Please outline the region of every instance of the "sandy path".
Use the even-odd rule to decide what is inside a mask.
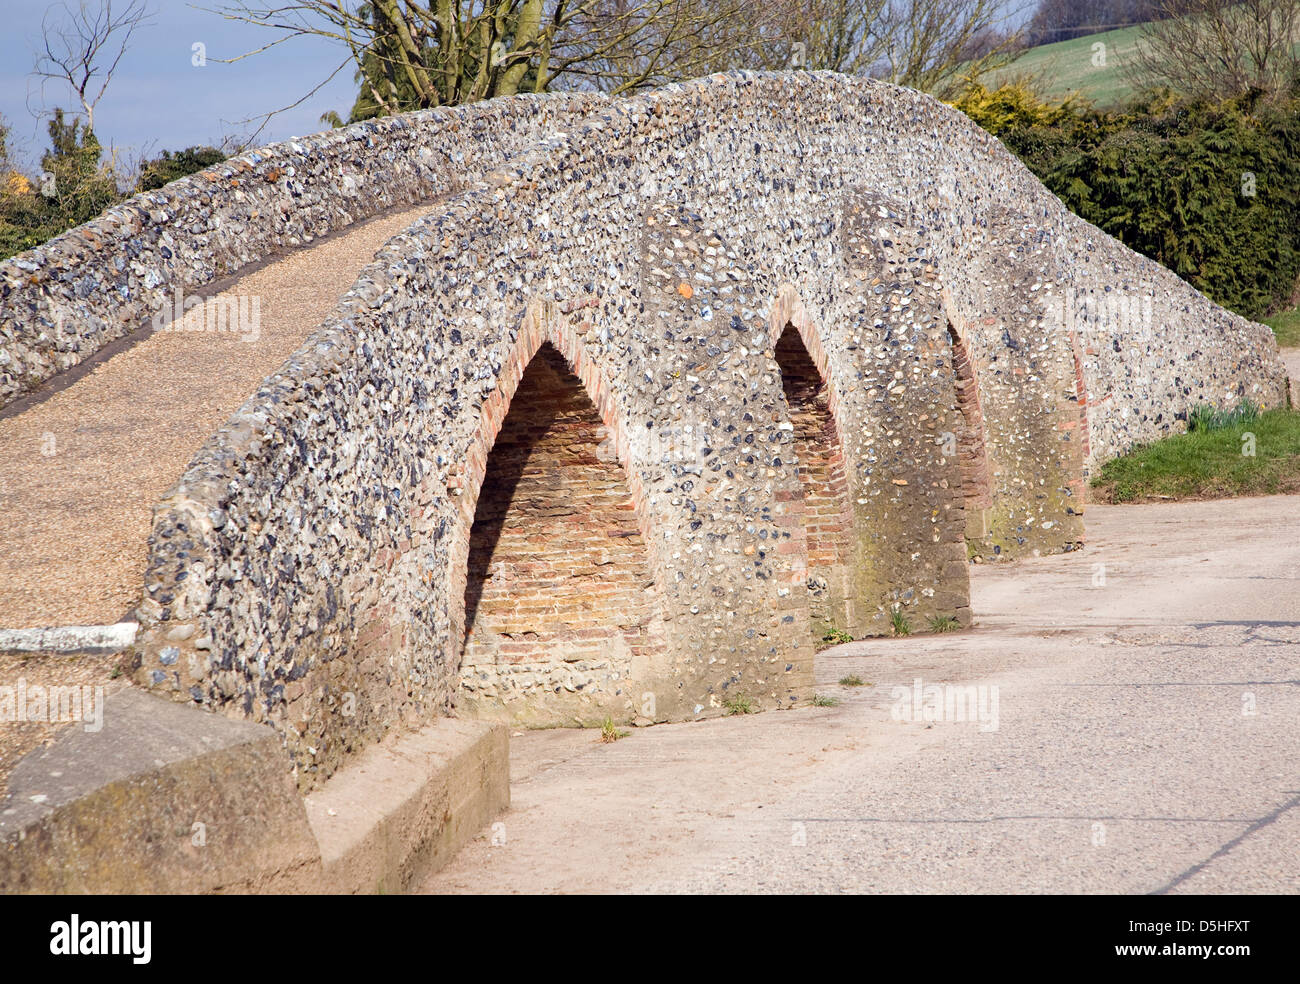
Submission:
[[[0,627],[15,628],[62,624],[98,624],[117,621],[138,603],[153,506],[177,480],[201,445],[318,326],[383,243],[430,209],[428,205],[382,217],[272,262],[234,282],[221,296],[234,297],[260,298],[260,330],[255,341],[229,331],[175,331],[155,333],[102,363],[76,383],[20,414],[0,420]]]

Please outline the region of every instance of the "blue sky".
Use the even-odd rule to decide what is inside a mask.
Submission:
[[[243,54],[278,37],[278,32],[227,19],[205,8],[219,8],[224,0],[147,0],[153,21],[137,31],[96,111],[96,131],[101,143],[119,151],[128,161],[197,145],[218,145],[225,135],[250,133],[257,125],[240,122],[294,102],[330,75],[346,59],[346,49],[323,38],[293,38],[269,52],[226,65],[214,60]],[[32,74],[44,15],[60,5],[43,0],[0,0],[0,114],[11,128],[9,151],[14,164],[31,173],[39,170],[39,157],[48,145],[46,118],[32,115],[58,106],[79,111],[79,103],[69,88],[50,81],[42,90]],[[274,117],[255,141],[258,145],[321,131],[320,114],[333,109],[346,119],[357,92],[350,63],[305,103]],[[1036,5],[1030,0],[1012,0],[1018,22]],[[207,65],[193,66],[193,43],[206,45]],[[65,0],[74,9],[83,0]],[[100,0],[84,0],[94,7]]]
[[[330,74],[346,57],[346,50],[321,39],[294,38],[270,52],[227,65],[212,60],[244,53],[276,37],[275,32],[228,20],[180,0],[149,0],[153,23],[138,30],[96,111],[96,131],[102,143],[132,156],[219,142],[225,134],[250,132],[257,124],[239,125],[239,121],[295,101]],[[41,21],[50,5],[42,0],[0,0],[0,114],[11,127],[10,155],[23,169],[35,170],[48,141],[45,121],[36,119],[30,110],[80,107],[70,89],[48,82],[43,95],[31,75],[41,35]],[[274,118],[257,140],[259,144],[320,131],[319,115],[332,108],[346,118],[356,92],[350,65],[303,105]],[[208,64],[197,68],[191,63],[193,43],[206,44]],[[204,6],[217,7],[222,0],[202,0]]]

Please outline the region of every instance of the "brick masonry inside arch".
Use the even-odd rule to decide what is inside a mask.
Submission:
[[[663,649],[662,628],[657,624],[654,581],[626,475],[615,454],[613,436],[561,354],[545,343],[526,369],[489,457],[470,536],[466,584],[461,706],[476,716],[534,726],[599,722],[605,715],[628,721],[634,710],[630,681]]]
[[[980,403],[976,372],[968,346],[954,326],[949,321],[948,332],[951,345],[956,396],[962,431],[955,435],[956,453],[960,466],[966,524],[966,539],[973,544],[981,542],[990,533],[990,514],[993,503],[992,476],[986,445],[984,419]]]
[[[1078,422],[1079,438],[1078,445],[1079,471],[1077,480],[1071,486],[1080,504],[1087,502],[1087,491],[1090,474],[1089,462],[1091,457],[1089,413],[1089,399],[1080,341],[1076,334],[1072,333],[1071,343],[1075,382],[1075,396],[1078,408]]]
[[[797,472],[803,497],[801,518],[807,544],[807,578],[810,627],[815,640],[821,640],[832,627],[843,630],[854,623],[852,582],[852,541],[853,513],[848,491],[843,446],[831,411],[829,390],[794,324],[786,324],[774,350],[793,429],[793,449],[798,462]]]

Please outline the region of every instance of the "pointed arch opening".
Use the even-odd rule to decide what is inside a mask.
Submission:
[[[1077,496],[1081,506],[1085,502],[1090,475],[1090,436],[1089,403],[1086,374],[1080,342],[1077,333],[1071,332],[1071,341],[1074,375],[1074,393],[1078,416],[1078,432],[1079,436],[1076,467],[1078,477],[1070,482],[1073,494]]]
[[[803,496],[801,520],[807,543],[807,576],[811,629],[815,641],[820,641],[831,628],[845,630],[854,625],[853,599],[853,516],[843,444],[835,419],[832,391],[805,344],[802,335],[793,323],[785,324],[774,350],[790,415],[796,470]]]
[[[549,342],[542,344],[524,371],[488,457],[469,535],[466,570],[461,697],[475,715],[530,726],[598,722],[606,715],[628,721],[634,704],[629,685],[664,649],[651,561],[626,473],[618,458],[616,437],[563,356]]]
[[[956,450],[961,476],[963,505],[966,519],[966,540],[980,541],[989,535],[993,496],[992,478],[985,438],[985,427],[974,364],[967,343],[950,320],[947,327],[951,346],[957,407],[961,420],[961,430],[956,436]]]

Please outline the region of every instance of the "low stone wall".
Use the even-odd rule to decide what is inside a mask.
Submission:
[[[1188,410],[1200,403],[1229,408],[1245,398],[1264,407],[1285,405],[1288,379],[1272,329],[1218,307],[1166,268],[1133,252],[1073,215],[1067,215],[1061,251],[1074,261],[1066,267],[1072,275],[1063,297],[1066,327],[1075,340],[1087,397],[1087,424],[1090,444],[1089,467],[1118,456],[1135,444],[1148,443],[1185,429]]]
[[[509,804],[508,750],[505,729],[483,723],[441,719],[396,741],[372,747],[304,802],[291,780],[281,738],[272,730],[243,721],[229,721],[128,688],[99,698],[98,718],[65,725],[49,744],[28,753],[14,768],[7,793],[0,787],[0,894],[391,893],[416,889]]]
[[[244,722],[223,721],[130,689],[103,697],[96,724],[70,724],[47,746],[31,752],[13,769],[6,798],[0,799],[0,894],[29,894],[208,892],[292,892],[317,890],[322,862],[300,797],[285,772],[284,753],[273,731]]]
[[[921,628],[932,615],[969,620],[966,551],[1008,554],[1072,549],[1081,539],[1084,462],[1143,435],[1144,423],[1108,424],[1138,414],[1136,388],[1096,401],[1097,380],[1121,377],[1090,328],[1070,329],[1065,300],[1125,276],[1169,292],[1166,349],[1205,369],[1201,392],[1246,389],[1275,404],[1280,370],[1258,334],[1114,242],[1078,263],[1078,224],[1023,166],[961,114],[917,93],[864,80],[805,74],[720,76],[604,105],[580,126],[510,161],[481,188],[449,200],[383,249],[325,325],[211,440],[155,515],[136,680],[185,700],[271,724],[283,734],[304,788],[391,728],[463,707],[517,723],[681,720],[740,706],[787,707],[810,695],[816,620],[859,635],[886,631],[895,611]],[[618,550],[575,536],[590,586],[643,593],[624,619],[591,618],[595,647],[574,646],[574,660],[527,637],[585,625],[586,610],[546,609],[546,572],[512,561],[469,574],[479,535],[505,536],[488,507],[504,500],[493,446],[547,433],[546,406],[563,406],[573,453],[544,455],[582,502],[599,500],[632,519],[597,526]],[[564,547],[564,523],[581,521],[585,511],[530,491],[536,549]],[[538,606],[518,624],[479,618],[482,598],[509,598],[510,578],[523,578]],[[552,401],[514,398],[537,390],[525,377],[544,363]],[[978,415],[959,396],[957,362],[978,391]],[[972,542],[967,502],[989,503]],[[1195,354],[1216,330],[1212,370]],[[987,476],[978,498],[963,493],[968,475]],[[834,500],[828,524],[808,519],[825,499]],[[844,496],[853,519],[850,536],[838,527]]]
[[[505,158],[533,144],[542,135],[567,128],[599,102],[595,96],[563,95],[507,100],[386,117],[260,148],[120,203],[84,225],[0,263],[0,408],[57,373],[72,368],[117,338],[148,327],[162,307],[261,260],[386,211],[470,188]]]

